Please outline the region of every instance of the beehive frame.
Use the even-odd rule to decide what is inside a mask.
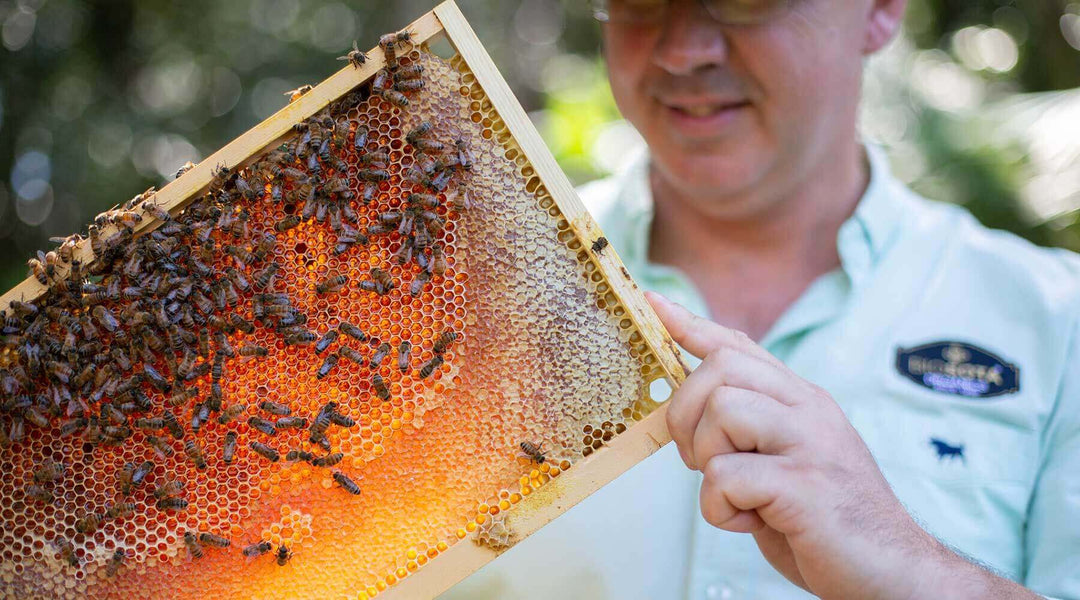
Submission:
[[[587,259],[593,263],[657,360],[664,377],[674,389],[685,379],[685,370],[675,346],[613,250],[594,243],[603,235],[579,199],[453,0],[448,0],[407,27],[417,45],[434,42],[442,36],[451,44],[472,75],[512,139],[533,168],[540,184],[547,190]],[[604,449],[576,462],[573,468],[547,483],[505,515],[505,525],[514,531],[514,542],[520,541],[670,441],[665,424],[665,411],[663,405],[611,440]],[[293,125],[306,119],[373,77],[386,63],[381,47],[367,52],[368,62],[359,68],[345,67],[157,192],[156,203],[166,210],[175,211],[206,191],[219,164],[234,168],[248,164],[254,156],[287,138]],[[507,549],[488,545],[460,543],[450,546],[422,568],[399,581],[379,596],[394,598],[420,598],[436,596]],[[13,300],[30,301],[41,295],[47,288],[31,277],[0,297],[0,307]],[[146,233],[161,224],[148,215],[136,228],[137,233]],[[74,253],[86,264],[94,255],[86,241]]]

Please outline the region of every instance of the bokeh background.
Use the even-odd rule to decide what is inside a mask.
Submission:
[[[162,186],[188,159],[196,162],[285,105],[285,91],[323,79],[342,65],[334,60],[357,39],[362,49],[374,46],[379,34],[400,27],[431,8],[436,0],[187,0],[183,2],[160,0],[0,0],[0,291],[26,277],[26,261],[37,249],[49,249],[48,238],[79,231],[97,214],[153,185]],[[1080,56],[1080,2],[1063,0],[911,0],[903,36],[868,64],[862,131],[887,149],[899,176],[928,197],[964,204],[987,225],[1011,230],[1037,243],[1080,250]],[[621,122],[610,95],[599,54],[599,31],[586,0],[458,0],[461,7],[567,173],[579,183],[617,169],[628,145],[641,143],[633,129]]]

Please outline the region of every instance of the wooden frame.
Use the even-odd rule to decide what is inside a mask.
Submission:
[[[454,1],[447,0],[407,27],[417,45],[445,37],[471,71],[590,257],[597,265],[654,355],[670,387],[677,388],[686,377],[686,369],[676,346],[611,247],[595,253],[591,245],[602,234],[507,85]],[[526,498],[505,514],[506,524],[513,532],[516,544],[672,440],[666,429],[666,403],[608,443],[606,448],[576,462],[573,467]],[[233,169],[286,137],[294,123],[304,120],[372,77],[385,63],[381,48],[367,52],[368,60],[361,68],[347,66],[248,131],[154,194],[154,203],[173,213],[205,192],[219,164]],[[430,598],[438,595],[506,550],[461,540],[417,571],[379,595],[391,598]],[[47,289],[31,276],[0,297],[0,308],[14,300],[31,301],[44,293]],[[82,241],[75,251],[75,257],[86,265],[94,258],[88,239]],[[159,224],[146,211],[136,233],[150,231]],[[102,235],[112,233],[111,225]]]

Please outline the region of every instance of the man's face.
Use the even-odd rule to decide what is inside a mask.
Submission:
[[[604,45],[613,92],[621,112],[645,137],[658,173],[684,196],[696,197],[695,205],[707,214],[721,218],[745,216],[768,208],[769,199],[789,194],[839,147],[839,142],[852,143],[869,9],[869,0],[792,0],[791,8],[757,25],[721,25],[695,0],[672,0],[663,19],[645,24],[608,23],[604,27]]]

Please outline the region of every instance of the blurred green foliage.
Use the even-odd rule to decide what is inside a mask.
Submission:
[[[26,275],[25,261],[35,250],[49,248],[48,238],[80,231],[93,216],[152,185],[163,185],[187,159],[196,162],[283,106],[287,89],[321,80],[342,66],[334,60],[357,39],[362,49],[373,46],[379,34],[400,27],[431,8],[435,0],[366,0],[361,4],[332,0],[134,1],[0,0],[0,289],[6,289]],[[1026,209],[1023,190],[1034,169],[1023,142],[983,134],[989,125],[971,118],[983,106],[1018,94],[1070,88],[1080,85],[1080,5],[1051,0],[1031,4],[1001,0],[911,0],[907,24],[908,38],[885,89],[871,97],[909,125],[882,141],[898,161],[916,166],[898,169],[915,188],[932,197],[963,203],[990,226],[1007,228],[1039,243],[1080,248],[1075,210],[1047,217]],[[582,0],[458,0],[477,33],[571,178],[579,183],[612,169],[611,148],[622,148],[628,134],[612,101],[599,55],[599,30]],[[943,72],[950,73],[959,95],[977,93],[962,107],[939,92]]]

